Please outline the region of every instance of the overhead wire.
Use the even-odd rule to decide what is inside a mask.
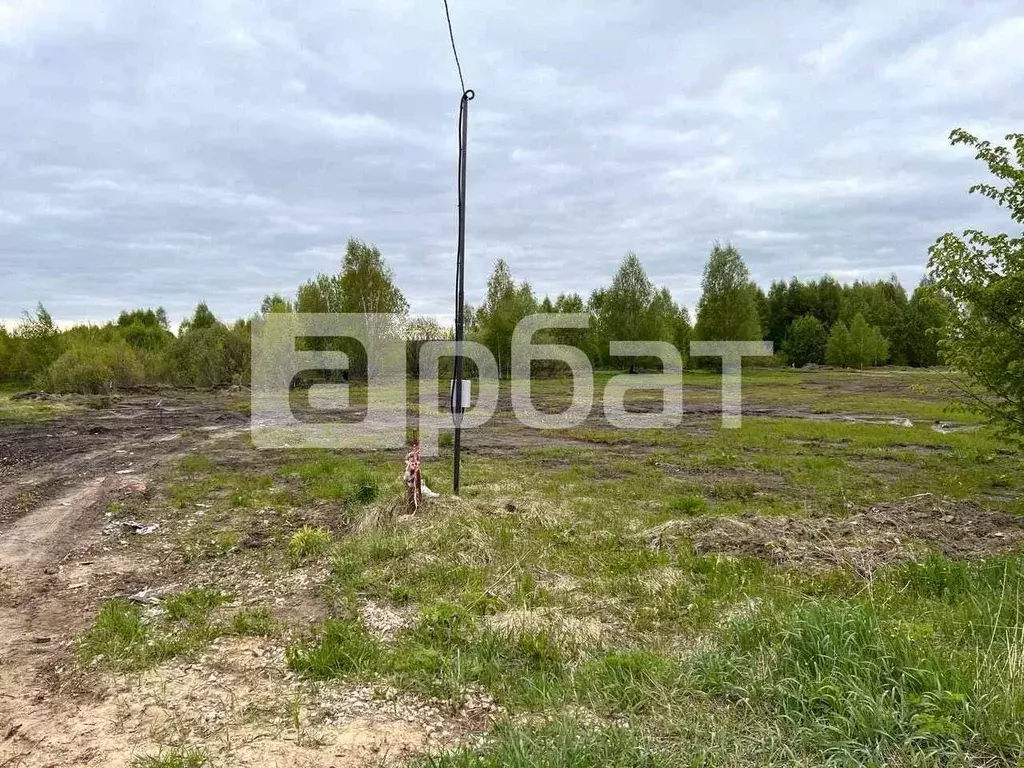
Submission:
[[[464,80],[455,40],[453,30],[450,13],[447,0],[444,0],[444,4],[449,34],[453,53],[458,72],[459,79],[462,92],[465,93],[466,91]]]

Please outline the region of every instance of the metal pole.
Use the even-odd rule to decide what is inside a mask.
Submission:
[[[454,494],[459,494],[460,484],[461,432],[463,402],[462,396],[464,318],[465,219],[466,175],[466,166],[468,131],[468,105],[475,95],[472,90],[465,90],[461,98],[459,115],[458,206],[458,234],[455,301],[455,345],[453,406],[454,438],[453,489]]]

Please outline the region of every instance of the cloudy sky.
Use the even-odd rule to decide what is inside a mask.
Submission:
[[[964,194],[982,170],[965,149],[948,147],[948,131],[959,125],[996,139],[1024,126],[1024,6],[1019,2],[684,2],[675,0],[449,0],[467,85],[477,90],[470,117],[467,294],[476,303],[495,259],[503,258],[539,292],[589,291],[608,280],[627,249],[637,251],[652,277],[690,307],[697,301],[702,264],[715,238],[737,244],[758,281],[831,272],[842,280],[896,274],[911,288],[923,272],[927,247],[943,230],[1006,224],[995,205]],[[41,299],[58,320],[103,320],[128,307],[162,305],[176,321],[202,298],[224,319],[248,315],[267,292],[287,292],[318,271],[335,271],[347,237],[356,236],[380,245],[416,313],[450,316],[454,262],[457,81],[440,0],[306,0],[302,2],[140,2],[136,0],[0,0],[0,318],[14,318]]]

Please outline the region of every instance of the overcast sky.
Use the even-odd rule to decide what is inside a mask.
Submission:
[[[945,230],[1007,224],[994,204],[965,194],[982,171],[967,149],[948,146],[949,130],[960,125],[997,140],[1024,125],[1024,5],[1015,2],[727,2],[552,0],[449,0],[467,85],[477,90],[470,117],[467,298],[478,303],[494,260],[503,258],[540,293],[591,290],[608,280],[627,249],[637,251],[653,279],[692,308],[708,249],[716,238],[738,246],[757,280],[831,273],[843,280],[897,274],[910,289],[922,275],[928,245]],[[304,0],[300,3],[0,0],[0,318],[14,318],[41,299],[58,320],[106,320],[125,307],[163,305],[175,322],[202,298],[225,320],[250,314],[268,291],[292,294],[298,283],[320,271],[335,271],[349,235],[377,243],[393,267],[414,312],[450,317],[454,266],[457,79],[440,0]]]

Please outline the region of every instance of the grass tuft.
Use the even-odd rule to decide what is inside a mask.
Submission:
[[[382,650],[379,644],[370,637],[360,622],[340,619],[333,619],[326,622],[317,641],[291,645],[286,648],[286,658],[288,667],[311,679],[321,680],[365,675],[376,671],[382,656]]]
[[[293,565],[297,566],[309,560],[317,558],[327,553],[332,543],[331,532],[324,528],[316,528],[305,526],[293,534],[289,540],[288,549],[289,557]]]
[[[139,756],[132,759],[132,768],[204,768],[212,764],[206,752],[198,748],[178,748],[152,756]]]
[[[226,602],[228,596],[215,589],[197,587],[184,593],[166,598],[160,612],[145,612],[142,607],[121,599],[110,601],[103,605],[93,625],[79,640],[77,649],[80,660],[88,664],[100,664],[122,671],[132,671],[144,669],[176,656],[193,656],[225,631],[224,627],[210,620],[210,615],[216,607]]]
[[[277,628],[276,624],[268,608],[257,608],[240,611],[231,620],[230,629],[233,634],[252,637],[265,637],[273,635]]]

